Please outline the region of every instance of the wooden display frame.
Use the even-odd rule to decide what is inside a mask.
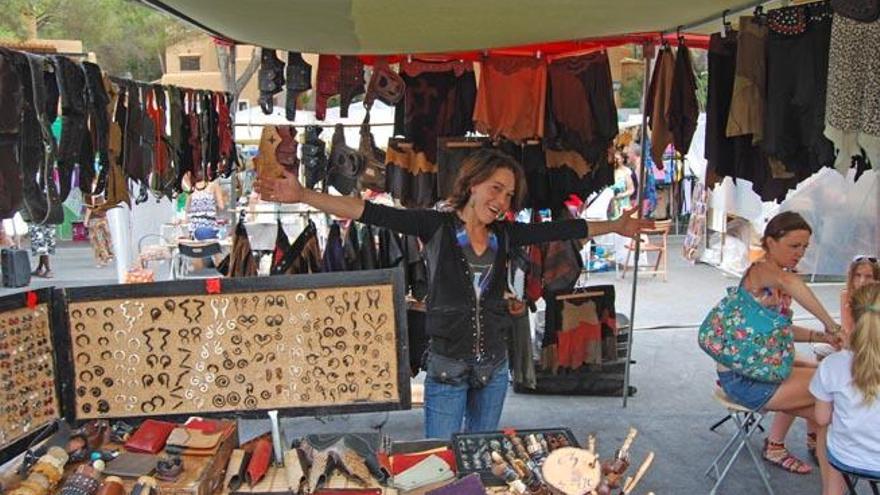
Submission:
[[[333,414],[407,409],[411,408],[403,269],[396,269],[304,275],[182,281],[60,289],[58,332],[65,339],[58,357],[71,370],[63,403],[71,421],[102,418],[214,416],[263,417],[266,410],[277,409],[287,415]]]
[[[18,293],[0,297],[0,380],[4,388],[0,392],[0,465],[24,451],[35,438],[62,416],[61,384],[58,377],[63,376],[56,358],[59,347],[56,332],[53,332],[54,311],[52,290],[48,288]],[[26,423],[11,418],[25,407],[29,418]],[[30,316],[32,321],[19,323],[19,318]],[[11,391],[6,391],[5,386],[16,384]],[[14,411],[7,410],[11,406],[15,407]],[[13,402],[8,396],[16,396]]]

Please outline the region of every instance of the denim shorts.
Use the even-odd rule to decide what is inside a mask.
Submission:
[[[860,477],[865,478],[880,479],[880,472],[863,469],[850,466],[838,460],[833,454],[830,448],[826,450],[828,460],[831,466],[835,469],[839,471],[854,474]]]
[[[718,371],[718,375],[720,384],[725,393],[732,401],[753,411],[762,409],[772,397],[781,384],[757,381],[732,371]]]

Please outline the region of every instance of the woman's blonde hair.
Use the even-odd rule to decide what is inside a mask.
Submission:
[[[854,319],[856,323],[854,331],[851,338],[850,347],[853,353],[852,375],[854,387],[862,393],[866,405],[872,404],[880,392],[880,283],[875,282],[864,286],[852,293],[850,300]]]
[[[880,281],[880,263],[873,261],[867,257],[859,257],[852,262],[847,273],[846,287],[849,294],[853,293],[855,289],[854,289],[853,284],[856,271],[863,265],[868,265],[871,267],[874,281]]]

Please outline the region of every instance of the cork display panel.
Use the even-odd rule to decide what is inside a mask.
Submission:
[[[241,412],[300,408],[304,414],[313,411],[375,410],[409,408],[409,386],[402,379],[401,357],[406,356],[405,322],[399,316],[403,293],[392,283],[359,285],[350,281],[342,286],[259,290],[260,278],[224,281],[223,293],[168,295],[78,301],[69,297],[67,311],[74,397],[72,406],[78,419]],[[272,285],[278,286],[278,279],[324,281],[343,278],[330,274],[271,278]]]
[[[56,368],[54,360],[54,347],[50,326],[51,311],[48,302],[48,290],[18,294],[0,298],[0,448],[4,453],[20,450],[10,446],[26,439],[60,417],[60,402],[56,385]],[[32,307],[27,305],[28,298]]]

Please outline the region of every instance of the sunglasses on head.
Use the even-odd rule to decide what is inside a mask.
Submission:
[[[876,264],[878,263],[878,258],[874,256],[862,255],[858,255],[853,258],[852,262],[855,263],[861,262],[863,261],[867,261],[871,263]]]

